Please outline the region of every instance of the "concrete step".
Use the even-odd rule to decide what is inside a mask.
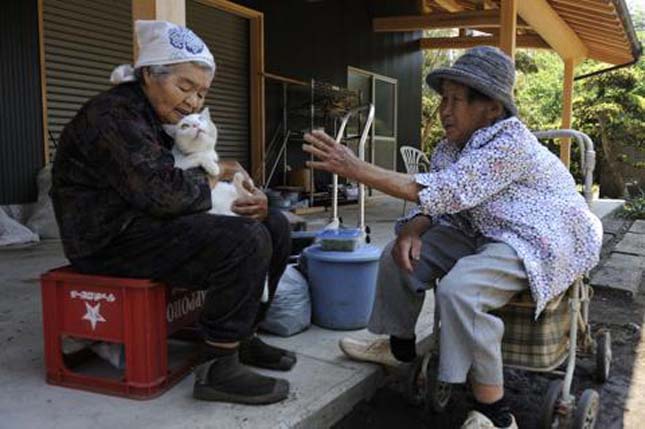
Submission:
[[[126,427],[185,428],[327,428],[347,414],[359,402],[370,397],[385,381],[387,375],[378,365],[350,361],[343,356],[337,345],[341,338],[348,335],[358,338],[370,336],[365,330],[346,332],[328,330],[313,326],[309,330],[290,338],[266,336],[266,341],[296,351],[299,361],[295,368],[288,373],[266,372],[289,380],[292,387],[290,397],[280,404],[256,407],[229,404],[198,402],[191,398],[193,378],[189,376],[159,398],[145,401],[136,401],[47,385],[44,379],[40,301],[38,275],[45,270],[61,265],[64,261],[59,243],[45,242],[27,249],[0,252],[0,283],[3,289],[3,298],[0,302],[0,376],[0,414],[3,427],[51,427],[109,429]],[[376,244],[382,246],[393,237],[392,222],[401,214],[402,202],[388,198],[368,208],[366,217],[371,225]],[[417,330],[418,341],[426,341],[432,330],[434,301],[429,293]],[[605,215],[619,207],[621,203],[596,203],[598,213]],[[355,210],[346,214],[346,219],[354,219]]]

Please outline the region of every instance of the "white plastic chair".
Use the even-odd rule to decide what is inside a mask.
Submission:
[[[427,172],[430,162],[428,158],[423,151],[411,146],[401,146],[400,151],[405,167],[407,173],[413,175],[421,172]],[[405,214],[405,212],[407,201],[404,199],[403,214]]]

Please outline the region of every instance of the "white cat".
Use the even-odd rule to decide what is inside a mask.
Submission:
[[[172,149],[175,162],[175,166],[184,170],[195,167],[202,167],[209,175],[216,176],[221,172],[218,164],[219,158],[215,150],[218,133],[217,128],[211,119],[209,109],[205,108],[202,112],[188,115],[181,119],[177,125],[164,125],[165,131],[174,138],[175,144]],[[220,182],[211,190],[212,208],[209,212],[215,214],[237,216],[231,209],[232,202],[242,196],[248,196],[252,194],[243,187],[244,177],[242,173],[238,172],[234,175],[232,183]]]
[[[218,175],[220,171],[218,163],[219,158],[215,150],[218,135],[217,128],[211,119],[209,109],[205,108],[201,113],[188,115],[181,119],[177,125],[164,125],[164,130],[176,140],[172,150],[175,161],[175,166],[184,170],[195,167],[202,167],[209,175]],[[231,210],[232,203],[241,196],[248,196],[252,194],[242,185],[245,179],[242,173],[236,172],[231,183],[220,181],[211,191],[212,208],[209,213],[222,215],[239,216]],[[268,280],[267,274],[260,302],[267,303],[269,298]]]

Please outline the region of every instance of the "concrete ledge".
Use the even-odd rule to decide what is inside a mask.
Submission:
[[[625,200],[619,199],[596,199],[591,202],[590,207],[591,211],[602,220],[610,215],[619,209],[625,204]]]

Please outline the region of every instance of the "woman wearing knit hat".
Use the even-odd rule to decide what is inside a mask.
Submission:
[[[276,211],[268,211],[266,195],[248,183],[250,195],[234,201],[233,210],[241,216],[220,216],[207,213],[211,206],[211,189],[219,180],[229,178],[242,168],[236,162],[220,163],[220,175],[212,178],[199,168],[184,171],[174,167],[171,137],[164,132],[162,125],[175,124],[187,115],[201,111],[216,68],[214,58],[203,41],[190,30],[164,21],[136,21],[135,26],[140,54],[134,66],[117,66],[111,77],[113,88],[89,100],[64,129],[54,163],[51,195],[66,255],[74,268],[84,273],[153,278],[173,286],[207,290],[199,324],[205,338],[205,364],[198,370],[193,394],[197,399],[255,404],[271,403],[286,399],[289,389],[287,381],[257,374],[241,364],[280,370],[290,370],[297,360],[293,353],[267,345],[254,334],[268,304],[260,303],[267,273],[270,303],[290,252],[289,227],[285,217]]]
[[[427,289],[436,285],[436,304],[441,316],[439,369],[438,379],[446,383],[463,383],[470,380],[476,406],[464,423],[463,428],[516,428],[517,424],[505,402],[501,347],[504,325],[502,320],[489,312],[503,306],[518,292],[529,289],[536,303],[537,317],[548,301],[561,293],[579,276],[590,270],[598,261],[602,238],[602,227],[577,191],[572,176],[558,158],[542,146],[518,118],[512,94],[515,72],[511,59],[496,47],[478,47],[466,51],[451,67],[435,70],[427,76],[427,84],[442,96],[439,112],[445,136],[433,153],[430,172],[411,176],[383,169],[361,161],[347,148],[322,132],[315,131],[304,138],[310,143],[302,148],[317,157],[312,166],[350,178],[394,196],[419,203],[419,207],[397,222],[397,238],[386,247],[381,257],[375,302],[368,328],[374,334],[389,335],[369,341],[360,341],[349,338],[341,340],[340,347],[351,358],[389,365],[416,359],[415,327]]]

